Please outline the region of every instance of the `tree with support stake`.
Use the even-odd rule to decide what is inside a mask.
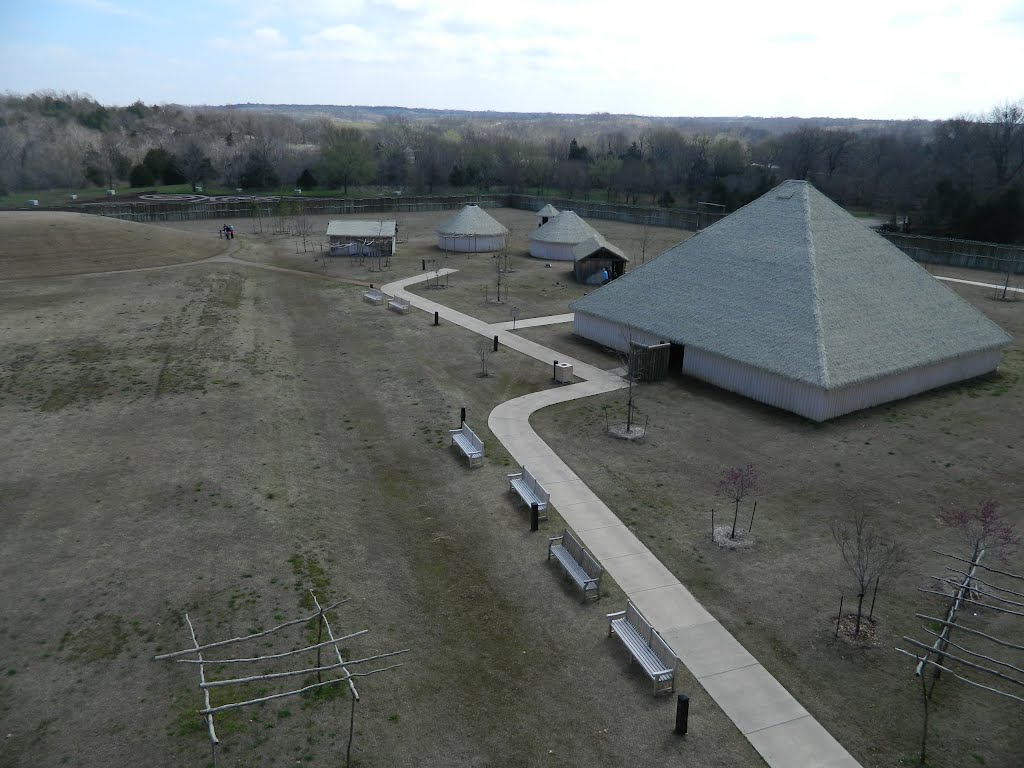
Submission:
[[[716,484],[715,491],[716,495],[729,501],[734,504],[734,517],[728,539],[734,542],[737,538],[737,526],[740,503],[749,496],[759,494],[761,481],[759,473],[754,463],[743,466],[732,467],[724,471]],[[748,533],[752,528],[753,516],[752,514]]]
[[[866,512],[856,511],[848,521],[834,521],[831,525],[832,536],[839,549],[844,563],[854,578],[857,588],[857,609],[853,637],[859,637],[861,628],[864,598],[871,584],[877,585],[882,577],[890,577],[900,566],[907,556],[906,548],[895,541],[885,541],[869,526]],[[872,613],[874,603],[872,599]]]

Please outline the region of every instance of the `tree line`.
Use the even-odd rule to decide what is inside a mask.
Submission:
[[[710,202],[733,211],[787,178],[808,179],[841,205],[886,213],[900,229],[917,233],[1003,242],[1024,241],[1024,100],[997,106],[982,114],[957,116],[943,121],[878,122],[818,119],[791,122],[779,133],[759,128],[756,120],[668,122],[662,119],[604,115],[581,119],[522,120],[485,114],[417,119],[391,115],[355,123],[315,112],[135,104],[110,108],[77,93],[41,92],[0,97],[0,195],[29,190],[96,187],[216,184],[245,190],[316,189],[349,190],[366,186],[428,194],[455,189],[561,195],[633,204],[691,207]]]

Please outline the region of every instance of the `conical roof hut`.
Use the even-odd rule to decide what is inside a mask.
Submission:
[[[447,251],[472,252],[491,252],[501,250],[504,246],[508,232],[507,228],[478,206],[471,204],[465,206],[456,214],[438,227],[438,247]]]
[[[573,247],[587,239],[600,234],[573,211],[563,211],[530,235],[530,255],[538,258],[562,261],[574,261]]]

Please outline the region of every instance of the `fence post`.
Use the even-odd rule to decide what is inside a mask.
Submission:
[[[689,698],[687,694],[679,693],[677,696],[677,703],[675,725],[675,734],[685,736],[688,730],[688,722]]]

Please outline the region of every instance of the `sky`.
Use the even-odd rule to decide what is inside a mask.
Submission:
[[[351,104],[520,112],[619,113],[671,116],[823,116],[880,119],[943,119],[1024,98],[1024,0],[861,0],[857,3],[814,0],[688,2],[684,0],[175,0],[0,0],[0,91],[24,93],[45,89],[82,92],[107,105],[126,105],[139,99],[149,104],[217,105],[230,103]]]

